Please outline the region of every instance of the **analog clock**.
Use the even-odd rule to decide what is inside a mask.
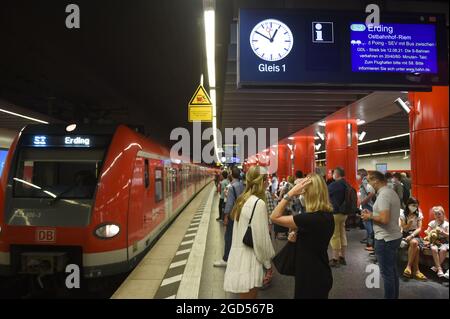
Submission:
[[[263,60],[272,62],[274,61],[278,61],[286,57],[291,52],[293,45],[293,35],[288,26],[279,20],[271,19],[267,19],[256,24],[250,34],[250,45],[254,53]]]

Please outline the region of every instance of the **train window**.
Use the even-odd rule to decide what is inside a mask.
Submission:
[[[145,159],[144,176],[144,180],[145,188],[148,188],[150,184],[149,167],[149,163],[148,159]]]
[[[85,150],[75,149],[47,149],[23,148],[19,154],[16,172],[13,178],[14,185],[14,189],[13,193],[15,197],[42,198],[40,197],[55,198],[92,198],[95,190],[104,154],[104,150],[92,149]]]
[[[160,168],[155,168],[155,202],[158,202],[162,200],[163,198],[163,186],[162,173],[162,169]]]

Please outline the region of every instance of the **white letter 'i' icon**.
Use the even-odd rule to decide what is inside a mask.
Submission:
[[[323,41],[322,34],[322,26],[319,22],[318,24],[315,24],[316,41]]]

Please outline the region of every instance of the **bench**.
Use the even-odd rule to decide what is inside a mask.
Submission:
[[[422,265],[430,267],[434,266],[434,262],[432,256],[432,252],[430,248],[423,248],[420,253],[419,262]],[[401,248],[399,251],[399,259],[403,262],[407,262],[408,258],[408,247],[404,247],[406,248]],[[449,263],[448,264],[449,257],[449,253],[447,250],[447,255],[445,260],[443,264],[444,269],[448,269]]]

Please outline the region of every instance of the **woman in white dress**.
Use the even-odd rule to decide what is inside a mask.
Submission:
[[[272,271],[271,266],[271,259],[274,257],[275,253],[267,227],[268,223],[268,218],[267,207],[265,201],[265,190],[267,186],[267,176],[264,168],[257,166],[252,166],[246,174],[246,187],[242,195],[238,197],[231,213],[231,217],[234,221],[232,243],[224,279],[224,290],[233,293],[239,293],[241,299],[249,299],[257,297],[258,287],[263,287],[263,280],[265,275],[271,275]],[[253,240],[253,248],[247,246],[243,243],[243,239],[248,227],[254,206],[255,208],[251,224]]]

